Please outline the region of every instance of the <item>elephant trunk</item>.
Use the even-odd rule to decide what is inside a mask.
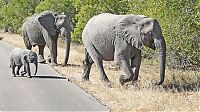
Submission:
[[[65,44],[65,53],[64,66],[66,66],[68,62],[70,49],[71,37],[70,31],[69,33],[68,31],[66,38],[65,39],[66,46]]]
[[[163,35],[161,39],[155,39],[156,48],[158,49],[159,64],[160,77],[160,81],[155,84],[160,85],[164,82],[165,75],[165,71],[166,57],[166,44],[164,38],[163,37]]]

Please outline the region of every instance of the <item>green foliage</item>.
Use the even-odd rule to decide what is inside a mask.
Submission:
[[[7,28],[12,30],[15,32],[20,32],[21,27],[25,18],[32,15],[36,12],[39,13],[46,10],[49,10],[57,12],[65,12],[68,16],[71,23],[73,29],[72,36],[72,42],[82,43],[81,38],[82,31],[88,20],[95,15],[102,13],[125,14],[136,14],[145,15],[154,18],[158,20],[162,28],[163,34],[166,40],[168,52],[167,50],[167,62],[170,67],[179,68],[185,60],[189,60],[190,64],[200,65],[200,17],[200,0],[0,0],[0,28]],[[152,58],[156,56],[154,51],[144,48],[143,56],[147,58]]]
[[[0,26],[1,28],[5,28],[12,31],[13,32],[17,32],[22,25],[24,18],[31,15],[35,13],[35,8],[40,1],[38,0],[27,0],[29,1],[25,0],[0,0],[1,7],[0,12],[1,17],[0,18],[1,18],[0,22]]]
[[[170,20],[174,22],[167,22],[168,25],[166,25],[165,31],[168,38],[167,39],[169,55],[172,61],[172,64],[170,61],[169,65],[176,65],[180,66],[183,62],[184,60],[188,60],[191,64],[195,64],[200,66],[199,64],[200,56],[200,27],[198,24],[200,17],[198,13],[199,13],[200,9],[200,4],[196,2],[198,1],[179,0],[177,3],[177,0],[173,0],[173,1],[167,3],[168,11],[171,11]]]
[[[128,6],[127,8],[128,2],[129,0],[96,0],[74,0],[73,3],[73,4],[76,9],[77,13],[75,17],[76,24],[76,28],[74,29],[73,36],[72,40],[76,42],[81,43],[81,34],[83,29],[87,22],[91,17],[100,13],[109,13],[122,14],[126,14],[127,10],[128,12]]]
[[[60,13],[64,12],[66,14],[71,15],[69,16],[73,15],[75,10],[73,6],[72,5],[72,0],[45,0],[39,4],[36,8],[36,12],[39,13],[46,10],[57,12],[61,12]]]

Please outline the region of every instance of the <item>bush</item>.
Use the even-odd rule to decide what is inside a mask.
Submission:
[[[23,23],[24,18],[31,15],[35,13],[35,8],[40,1],[38,0],[9,0],[11,1],[5,0],[0,0],[0,16],[1,14],[0,26],[1,28],[5,28],[5,30],[10,29],[10,31],[17,33],[18,31],[18,34]]]

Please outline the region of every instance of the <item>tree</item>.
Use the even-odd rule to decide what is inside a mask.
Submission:
[[[38,4],[41,1],[39,0],[27,0],[29,1],[25,0],[1,0],[0,4],[1,3],[3,3],[4,4],[2,8],[0,10],[0,14],[4,16],[0,17],[2,18],[0,22],[2,24],[0,24],[2,28],[8,28],[12,30],[14,32],[20,31],[20,27],[22,26],[24,18],[31,15],[35,13],[35,8]]]

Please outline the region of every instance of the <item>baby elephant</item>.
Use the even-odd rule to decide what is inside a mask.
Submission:
[[[32,51],[27,49],[16,48],[13,50],[12,51],[10,55],[10,66],[12,69],[12,73],[15,78],[17,74],[18,75],[19,75],[19,71],[23,64],[24,66],[24,71],[21,72],[21,74],[22,76],[27,73],[28,73],[27,76],[29,78],[31,78],[30,67],[29,63],[34,63],[36,68],[34,76],[35,75],[36,75],[38,67],[37,56],[37,54],[36,53]],[[16,75],[15,73],[15,69],[16,65],[18,67],[17,70]]]

